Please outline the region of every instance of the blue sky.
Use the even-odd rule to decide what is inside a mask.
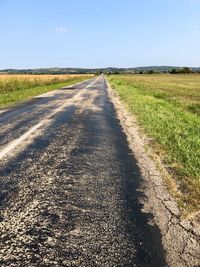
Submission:
[[[125,67],[130,67],[152,65],[163,65],[200,66],[200,0],[97,0],[0,0],[0,69],[5,68],[60,67],[104,67],[108,66]]]

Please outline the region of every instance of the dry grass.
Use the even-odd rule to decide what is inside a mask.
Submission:
[[[50,80],[54,80],[55,78],[60,80],[72,78],[77,77],[83,77],[87,76],[84,74],[78,74],[80,75],[74,74],[66,74],[60,75],[62,74],[54,75],[40,75],[22,74],[0,74],[0,81],[3,80],[17,79],[22,80],[20,79],[37,80],[44,80],[48,81]],[[88,76],[92,77],[93,75],[86,75]]]
[[[65,86],[82,81],[88,79],[92,77],[92,75],[12,75],[0,74],[0,108],[14,103],[19,102],[42,93],[57,89],[61,87]]]
[[[183,74],[179,75],[161,74],[157,75],[123,75],[123,80],[126,81],[124,80],[130,81],[130,79],[135,83],[133,84],[139,85],[143,87],[148,87],[148,90],[152,90],[154,92],[160,93],[164,95],[168,94],[166,95],[172,99],[194,103],[200,103],[200,75],[198,74],[192,74],[188,75]]]

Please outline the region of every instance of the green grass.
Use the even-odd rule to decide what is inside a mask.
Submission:
[[[152,146],[156,153],[160,155],[168,167],[172,172],[172,176],[175,181],[180,193],[177,195],[180,206],[186,213],[197,212],[200,208],[200,115],[200,75],[118,75],[109,77],[109,81],[112,87],[116,91],[123,102],[126,103],[130,111],[137,116],[139,124],[141,125],[147,135],[152,138]]]
[[[23,101],[31,98],[40,94],[60,88],[66,86],[83,81],[89,78],[89,76],[85,76],[79,77],[81,76],[77,77],[70,78],[64,79],[61,80],[63,81],[59,81],[59,79],[54,79],[49,81],[45,80],[33,80],[33,81],[26,79],[10,79],[5,82],[6,81],[0,81],[0,107],[3,108]]]

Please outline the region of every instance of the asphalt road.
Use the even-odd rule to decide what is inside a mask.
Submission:
[[[100,77],[64,89],[49,93],[12,108],[0,114],[0,206],[1,210],[0,221],[0,266],[22,266],[26,267],[37,266],[81,266],[123,267],[133,266],[158,267],[167,266],[165,262],[165,255],[161,243],[161,236],[159,230],[155,225],[151,225],[151,214],[143,213],[140,199],[145,198],[141,193],[142,179],[139,168],[130,150],[125,136],[120,126],[112,104],[108,97],[104,78]]]

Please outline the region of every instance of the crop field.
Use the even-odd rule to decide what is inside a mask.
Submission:
[[[200,209],[200,74],[175,75],[163,74],[157,74],[155,75],[113,75],[108,78],[111,85],[128,108],[137,118],[138,122],[145,133],[150,139],[150,145],[159,156],[170,174],[171,178],[165,179],[171,191],[176,198],[180,206],[185,214],[193,214]]]
[[[60,88],[61,87],[65,86],[82,81],[88,79],[92,77],[92,75],[5,75],[0,74],[0,107],[4,107],[27,99],[40,94],[43,93]]]

